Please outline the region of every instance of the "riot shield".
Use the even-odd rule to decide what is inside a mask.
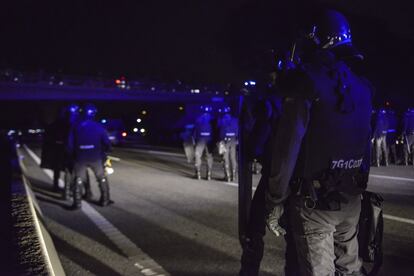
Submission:
[[[248,95],[242,95],[239,99],[239,135],[238,133],[239,140],[238,163],[238,177],[239,181],[238,190],[238,216],[239,238],[242,247],[245,242],[251,202],[252,198],[252,163],[249,157],[249,139],[252,123],[251,106]]]

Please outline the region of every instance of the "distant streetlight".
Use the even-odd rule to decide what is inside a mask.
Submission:
[[[134,128],[133,131],[135,133],[139,132],[138,131],[138,128]]]
[[[137,118],[136,122],[137,120],[137,123],[141,123],[142,121],[142,119],[141,118]]]

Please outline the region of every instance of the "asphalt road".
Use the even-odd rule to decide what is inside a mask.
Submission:
[[[53,191],[50,177],[38,165],[37,160],[24,149],[21,150],[29,179],[35,192],[46,222],[67,275],[206,275],[219,276],[236,275],[239,269],[239,262],[241,251],[238,239],[237,218],[237,184],[222,181],[223,175],[220,164],[215,164],[212,181],[193,179],[193,168],[181,154],[129,149],[115,149],[112,155],[121,159],[112,163],[116,173],[110,175],[111,196],[115,203],[107,207],[98,207],[99,192],[96,181],[92,181],[94,197],[92,201],[84,202],[81,210],[70,210],[70,202],[61,200],[60,194]],[[414,168],[393,166],[385,168],[373,168],[368,189],[381,193],[385,200],[384,263],[380,275],[413,275],[414,261]],[[284,240],[267,234],[265,241],[265,253],[261,268],[261,275],[283,275],[284,251]],[[30,147],[38,157],[41,152],[35,147]]]

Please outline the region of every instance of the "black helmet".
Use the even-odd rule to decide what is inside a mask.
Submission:
[[[352,37],[350,25],[344,15],[337,11],[333,10],[325,10],[316,16],[307,35],[319,48],[326,49],[334,49],[340,56],[348,58],[352,57],[354,58],[363,59],[363,55],[352,46]]]
[[[207,113],[211,113],[213,110],[212,106],[208,105],[204,106],[202,106],[199,108],[203,111],[201,112]]]
[[[84,113],[87,118],[94,118],[97,112],[97,109],[95,105],[91,104],[86,104],[84,109]]]
[[[69,114],[73,114],[75,115],[79,113],[80,109],[79,105],[73,103],[67,106],[67,111]]]

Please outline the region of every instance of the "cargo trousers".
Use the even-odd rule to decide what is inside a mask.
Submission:
[[[233,139],[230,139],[225,141],[225,147],[226,151],[223,155],[225,174],[226,178],[228,178],[228,181],[235,181],[237,170],[237,162],[236,153],[237,141]]]
[[[205,140],[199,140],[196,145],[195,148],[195,166],[198,170],[201,168],[202,160],[203,153],[205,152],[206,157],[207,161],[207,166],[209,171],[211,171],[213,166],[213,156],[211,152],[209,150],[207,144],[208,142]]]
[[[304,200],[302,196],[293,196],[289,203],[289,218],[298,257],[299,268],[302,276],[311,276],[364,275],[360,272],[362,263],[359,258],[358,251],[358,224],[361,207],[361,195],[346,195],[347,203],[341,203],[341,208],[337,211],[314,209],[310,209],[304,206]]]

